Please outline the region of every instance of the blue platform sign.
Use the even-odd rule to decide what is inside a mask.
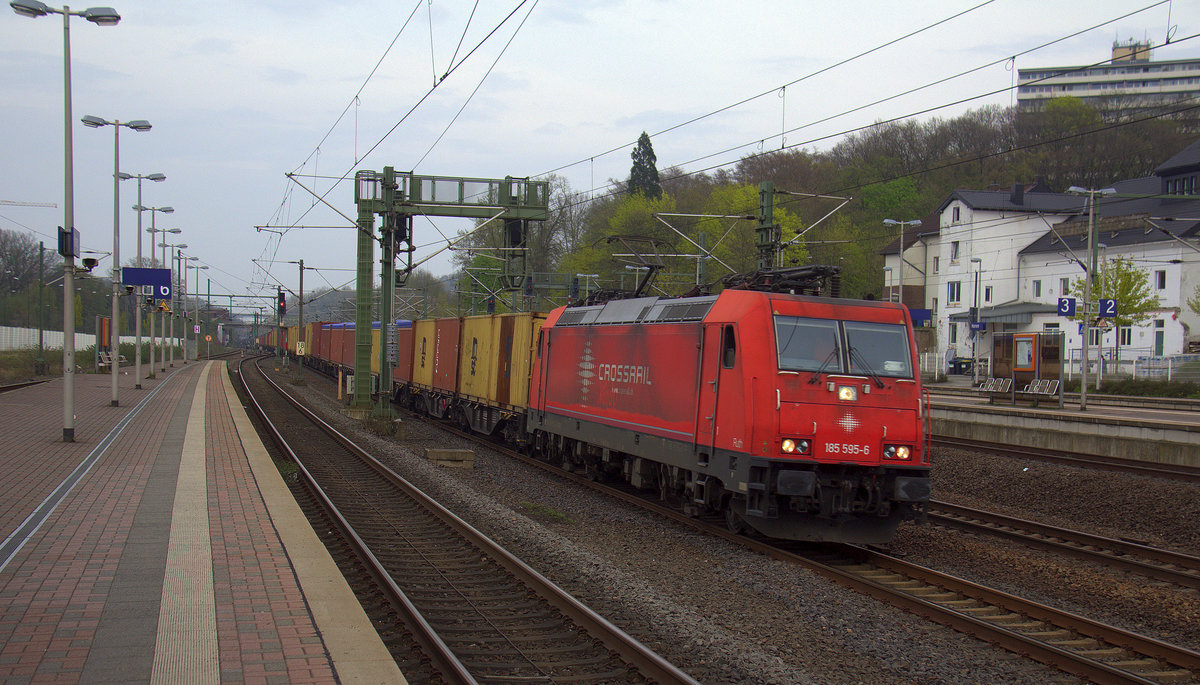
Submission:
[[[1099,311],[1098,316],[1102,318],[1114,318],[1118,316],[1117,299],[1099,299]]]
[[[125,286],[137,286],[136,294],[146,297],[152,297],[157,300],[171,300],[171,269],[161,269],[125,267],[122,270],[122,281]]]
[[[1067,298],[1058,298],[1058,302],[1057,313],[1061,316],[1075,316],[1076,301],[1075,298]]]

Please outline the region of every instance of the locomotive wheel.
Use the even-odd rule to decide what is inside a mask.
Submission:
[[[747,533],[748,527],[741,515],[736,512],[733,507],[733,501],[727,500],[723,511],[726,526],[729,531],[735,534],[742,535]]]

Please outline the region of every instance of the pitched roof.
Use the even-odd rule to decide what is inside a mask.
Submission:
[[[974,210],[1037,212],[1061,214],[1077,213],[1083,211],[1083,203],[1078,196],[1062,193],[1038,192],[989,191],[965,190],[960,189],[952,192],[938,207],[937,213],[941,214],[950,203],[957,199]]]
[[[1166,176],[1176,174],[1191,168],[1200,169],[1200,139],[1199,139],[1154,169],[1154,175],[1159,176]]]

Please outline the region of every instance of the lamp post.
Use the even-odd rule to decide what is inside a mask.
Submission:
[[[199,283],[200,271],[208,269],[208,265],[189,265],[188,268],[195,270],[196,280],[196,288],[194,292],[198,295],[194,297],[195,307],[195,315],[194,320],[196,328],[194,328],[196,345],[195,356],[197,362],[199,358],[199,324],[200,320],[199,315]]]
[[[170,341],[170,366],[174,367],[174,350],[175,344],[174,331],[176,290],[175,283],[175,267],[178,257],[178,250],[187,248],[188,244],[175,244],[161,243],[162,248],[172,248],[171,267],[172,271],[171,280],[171,298],[169,308],[168,317],[170,320],[170,333],[168,338]]]
[[[69,239],[65,241],[64,270],[64,330],[63,363],[64,386],[63,399],[63,442],[74,442],[74,371],[75,363],[73,275],[74,269],[74,257],[78,249],[74,242],[73,155],[69,20],[71,16],[81,16],[97,25],[108,26],[117,24],[120,20],[119,14],[110,7],[89,8],[80,12],[73,12],[66,6],[60,9],[51,8],[38,0],[11,0],[10,5],[18,15],[35,18],[51,14],[61,14],[63,19],[64,85],[64,224],[63,228]]]
[[[165,373],[167,368],[167,348],[169,339],[167,335],[167,321],[169,312],[165,311],[160,307],[160,327],[161,331],[160,335],[162,344],[160,348],[160,357],[161,371]],[[170,277],[170,266],[167,261],[167,249],[168,245],[165,241],[157,244],[162,248],[162,267],[168,270],[168,280]],[[170,229],[161,229],[157,232],[165,234],[170,233],[177,234],[181,233],[181,229],[176,228]],[[168,302],[167,309],[171,308]],[[152,234],[152,241],[155,239]],[[169,343],[173,346],[173,342]]]
[[[885,266],[883,268],[885,280],[884,288],[888,293],[888,301],[892,302],[892,296],[890,291],[892,286],[891,281],[893,271],[892,267]]]
[[[193,327],[198,322],[192,321],[187,315],[186,298],[182,303],[183,318],[185,322],[184,341],[183,355],[185,362],[191,359],[188,350],[187,339],[187,331],[188,327]],[[183,275],[183,293],[189,292],[187,288],[187,269],[191,267],[187,262],[199,260],[194,256],[185,256],[180,254],[181,272]],[[198,350],[198,339],[195,335],[196,330],[194,328],[193,333]]]
[[[922,224],[921,220],[916,219],[905,221],[899,221],[892,219],[884,219],[883,223],[887,225],[896,225],[900,226],[899,246],[898,250],[899,260],[897,275],[898,279],[898,287],[899,301],[903,306],[904,259],[903,254],[904,250],[905,230],[905,226],[911,225],[919,228]]]
[[[156,226],[155,216],[158,211],[165,213],[173,213],[173,208],[167,207],[162,209],[154,208],[142,208],[153,210],[152,217],[152,226],[145,231],[151,234],[150,255],[150,260],[152,264],[154,263],[153,248],[155,245],[155,234],[160,233],[180,233],[182,229],[157,229]],[[154,377],[155,355],[155,343],[154,312],[151,310],[150,317],[151,328],[150,333],[151,346],[150,365],[150,373],[148,377]],[[165,249],[163,255],[162,267],[166,269],[165,256]],[[165,357],[165,350],[160,347],[159,352],[160,356]],[[160,325],[166,323],[160,315]],[[155,298],[151,298],[152,306]]]
[[[141,215],[142,211],[151,211],[152,227],[146,231],[151,233],[152,237],[150,256],[151,262],[153,262],[153,235],[156,231],[156,213],[174,213],[173,207],[147,207],[139,203],[132,208],[139,212],[139,225],[138,258],[139,267],[143,265],[142,258]],[[151,312],[150,321],[151,326],[150,335],[150,371],[146,378],[154,378],[154,343],[153,312]],[[139,350],[138,373],[140,381],[140,336],[139,339]],[[141,309],[139,304],[139,326],[140,328]],[[141,302],[141,298],[137,299]]]
[[[113,240],[112,293],[111,358],[111,407],[119,406],[118,390],[119,368],[119,292],[120,280],[119,237],[119,183],[121,175],[119,169],[119,132],[122,126],[140,132],[150,131],[151,125],[147,120],[136,120],[125,122],[116,120],[110,121],[87,114],[81,119],[84,125],[96,129],[110,124],[114,129],[114,195]]]
[[[156,182],[166,181],[166,176],[161,173],[153,173],[145,175],[124,173],[118,172],[119,180],[137,179],[138,185],[138,202],[133,209],[138,210],[137,223],[138,246],[137,251],[137,268],[143,267],[142,258],[141,238],[142,228],[142,180],[147,179]],[[143,305],[141,296],[135,296],[134,300],[136,345],[135,354],[135,389],[141,389],[142,331],[142,310]],[[161,209],[173,211],[170,207]]]
[[[974,327],[978,323],[979,315],[979,284],[980,274],[982,270],[982,262],[981,258],[973,258],[969,259],[972,265],[978,265],[978,267],[972,267],[975,272],[974,277],[974,304],[971,317],[972,359],[973,383],[977,385],[979,377],[978,371],[979,363],[977,355],[977,340],[980,332]]]
[[[1116,192],[1114,188],[1096,189],[1087,189],[1077,186],[1071,186],[1067,192],[1087,196],[1086,209],[1088,213],[1088,265],[1085,269],[1085,292],[1084,301],[1081,377],[1080,410],[1085,412],[1087,399],[1087,370],[1089,359],[1089,353],[1091,321],[1090,322],[1092,290],[1097,258],[1095,234],[1095,194],[1107,195]]]

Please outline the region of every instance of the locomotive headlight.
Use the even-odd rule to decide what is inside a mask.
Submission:
[[[886,445],[884,451],[883,459],[906,461],[911,458],[911,450],[909,446],[901,445]]]
[[[838,386],[837,391],[838,399],[842,401],[857,401],[858,389],[854,386]]]
[[[800,439],[784,438],[781,442],[781,452],[787,454],[804,454],[808,453],[811,447],[810,441],[806,439]]]

